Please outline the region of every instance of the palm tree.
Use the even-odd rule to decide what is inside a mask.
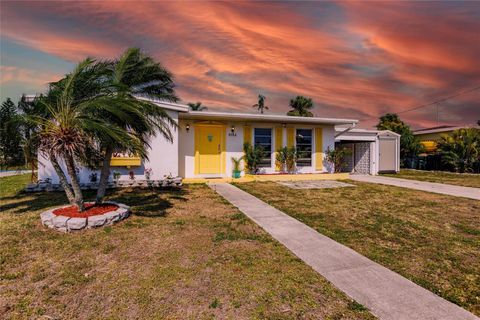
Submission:
[[[438,143],[438,149],[442,157],[442,162],[446,165],[458,172],[470,172],[474,170],[474,165],[480,161],[480,129],[472,128],[468,128],[466,129],[461,129],[453,131],[450,135],[443,135]]]
[[[78,64],[74,71],[58,82],[50,84],[50,88],[47,94],[38,98],[35,104],[38,109],[36,113],[24,116],[25,122],[38,128],[32,139],[38,138],[40,146],[40,151],[47,155],[53,166],[70,203],[77,206],[79,211],[85,210],[83,196],[77,175],[78,162],[85,158],[85,152],[92,146],[98,145],[104,139],[118,140],[126,146],[141,145],[136,137],[128,132],[108,122],[106,118],[97,115],[106,114],[112,110],[111,103],[117,103],[119,99],[113,97],[107,98],[101,95],[94,96],[86,95],[86,91],[99,93],[103,79],[101,71],[105,65],[88,58]],[[67,171],[66,175],[60,164],[60,160],[64,160]],[[121,115],[122,109],[111,113]]]
[[[287,114],[289,116],[313,117],[313,113],[310,111],[313,107],[313,102],[311,98],[309,98],[302,96],[297,96],[293,99],[291,99],[289,105],[292,109],[293,110],[288,111]]]
[[[256,108],[262,113],[260,114],[263,114],[265,109],[268,110],[269,110],[268,106],[265,105],[265,103],[266,97],[260,94],[258,96],[258,102],[251,107]]]
[[[195,111],[203,111],[208,109],[208,108],[204,106],[203,107],[201,102],[198,102],[194,103],[188,103],[188,105],[190,108],[190,110]]]
[[[37,99],[38,115],[25,117],[29,123],[33,123],[39,128],[38,133],[41,151],[47,155],[55,170],[70,202],[76,205],[80,211],[84,210],[83,198],[76,172],[79,163],[97,166],[102,163],[101,173],[96,202],[101,202],[104,196],[110,170],[110,163],[113,152],[125,152],[138,155],[148,160],[149,139],[159,133],[172,142],[171,128],[176,128],[177,124],[165,111],[149,99],[174,101],[178,101],[173,88],[173,76],[159,64],[136,48],[127,50],[118,60],[97,62],[89,58],[79,64],[74,71],[59,81],[51,84],[48,94]],[[64,160],[67,170],[67,175],[60,165],[60,160]],[[92,155],[96,156],[97,162],[92,161]]]
[[[109,87],[109,94],[128,102],[132,108],[120,117],[112,117],[109,121],[115,125],[134,134],[140,142],[140,148],[137,146],[125,148],[124,143],[119,143],[114,139],[102,139],[101,154],[103,161],[96,198],[96,203],[101,203],[104,197],[110,173],[110,162],[114,152],[127,152],[137,154],[148,160],[148,155],[145,148],[149,147],[149,139],[159,133],[166,139],[171,142],[173,138],[170,128],[176,128],[177,124],[162,108],[148,100],[158,100],[174,102],[178,101],[174,88],[173,75],[159,63],[152,58],[146,55],[139,48],[131,48],[126,50],[118,60],[109,65],[107,76]]]

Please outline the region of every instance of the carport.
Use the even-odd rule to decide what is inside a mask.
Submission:
[[[400,168],[400,135],[388,130],[345,129],[341,127],[336,128],[335,146],[347,148],[351,150],[351,155],[345,159],[346,165],[343,171],[351,173],[366,174],[375,175],[379,173],[394,172],[398,172]]]

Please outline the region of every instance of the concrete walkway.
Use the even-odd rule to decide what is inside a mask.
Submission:
[[[297,256],[337,287],[353,299],[367,307],[375,315],[381,319],[403,320],[454,319],[478,319],[476,316],[426,290],[394,272],[374,262],[352,250],[319,233],[304,224],[232,185],[224,183],[210,184],[210,187],[239,209]]]
[[[13,170],[9,171],[6,171],[0,172],[0,178],[3,177],[18,175],[29,173],[31,173],[31,171],[29,170]]]
[[[350,179],[357,181],[364,182],[373,183],[396,186],[430,192],[454,196],[480,200],[480,188],[466,187],[446,184],[421,181],[381,176],[361,175],[350,175]]]

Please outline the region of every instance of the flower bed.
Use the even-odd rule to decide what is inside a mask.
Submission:
[[[48,227],[59,231],[66,232],[76,231],[88,228],[93,228],[111,225],[124,219],[130,215],[130,208],[123,204],[112,202],[107,202],[99,206],[95,206],[94,203],[87,203],[84,205],[88,208],[84,213],[77,212],[76,208],[70,205],[58,208],[48,210],[40,214],[42,224]]]
[[[76,206],[70,206],[57,209],[53,210],[52,213],[58,216],[66,216],[72,218],[84,218],[103,214],[108,212],[117,210],[119,206],[112,204],[104,204],[96,205],[93,203],[86,203],[85,206],[85,211],[79,213]]]

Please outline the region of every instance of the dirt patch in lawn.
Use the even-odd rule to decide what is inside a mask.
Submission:
[[[353,188],[321,189],[293,189],[271,182],[258,182],[238,184],[236,186],[252,194],[319,231],[321,233],[344,244],[375,261],[399,273],[420,285],[480,316],[480,201],[446,196],[396,187],[347,181],[357,186]]]
[[[38,318],[43,315],[55,318],[74,319],[110,318],[115,319],[246,319],[259,318],[282,319],[372,319],[372,315],[361,306],[349,299],[243,215],[204,185],[189,185],[180,190],[155,190],[125,189],[109,195],[108,199],[131,206],[133,216],[115,226],[83,231],[72,234],[61,234],[40,226],[38,214],[46,209],[60,205],[66,200],[62,193],[12,194],[3,198],[0,207],[0,318]],[[95,195],[87,192],[87,199]]]

